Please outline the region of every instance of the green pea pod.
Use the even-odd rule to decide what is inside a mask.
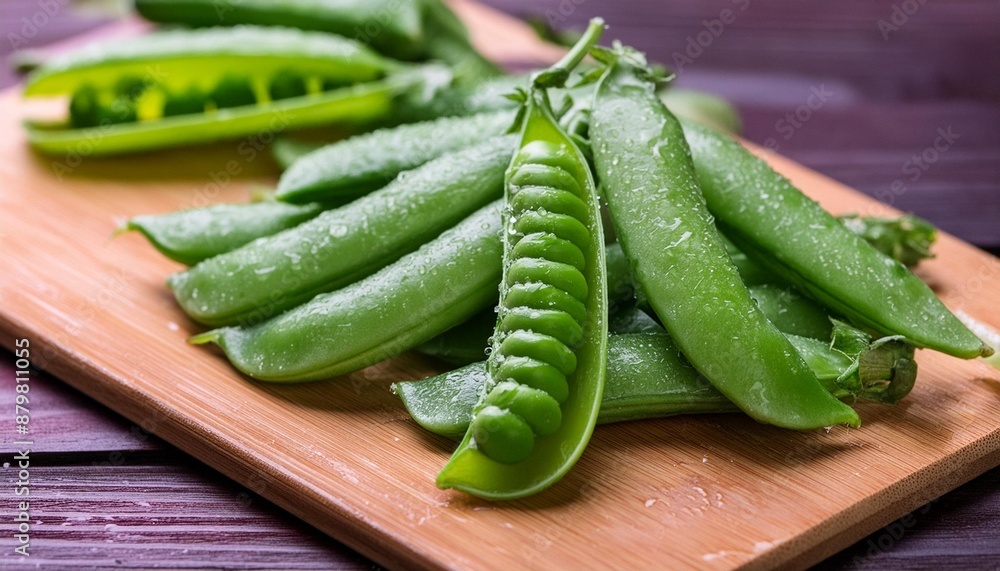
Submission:
[[[845,226],[763,162],[730,138],[693,123],[684,123],[684,135],[690,146],[704,196],[720,227],[739,249],[767,269],[852,321],[886,335],[903,335],[912,344],[964,358],[989,355],[992,351],[948,310],[927,285],[900,263],[890,259]]]
[[[167,280],[179,304],[194,320],[211,325],[253,324],[307,301],[318,294],[342,287],[370,274],[434,237],[502,194],[504,169],[515,141],[512,135],[492,139],[468,149],[442,156],[398,178],[384,188],[337,209],[330,210],[298,226],[205,261],[185,271],[173,275]]]
[[[349,138],[322,148],[302,157],[283,174],[277,187],[276,198],[283,201],[301,203],[358,197],[384,186],[402,172],[415,168],[448,152],[460,150],[506,132],[514,120],[514,112],[503,111],[456,118],[446,118],[381,130]]]
[[[739,134],[742,128],[741,120],[737,111],[729,102],[715,95],[705,92],[668,87],[659,94],[660,98],[670,111],[677,117],[706,125],[725,133]]]
[[[239,27],[229,29],[177,30],[99,44],[48,62],[29,76],[24,92],[25,97],[71,95],[69,122],[28,121],[28,140],[39,150],[50,153],[77,152],[93,155],[107,155],[207,142],[332,123],[369,123],[390,115],[397,94],[417,87],[440,71],[435,67],[405,67],[346,39],[288,29]]]
[[[603,21],[595,19],[577,45],[553,67],[535,76],[525,97],[520,142],[507,171],[505,192],[503,276],[500,289],[500,306],[489,365],[490,380],[482,392],[467,434],[437,478],[437,485],[489,499],[513,499],[537,493],[559,480],[579,459],[593,431],[603,391],[606,358],[607,308],[603,229],[596,189],[585,157],[559,125],[552,112],[545,88],[561,85],[601,34]]]
[[[320,214],[326,207],[320,204],[293,205],[269,200],[255,203],[237,204],[220,204],[157,215],[144,215],[131,218],[122,226],[122,231],[140,231],[157,250],[170,259],[188,265],[193,265],[212,257],[232,251],[258,238],[272,235],[295,226]]]
[[[860,422],[856,412],[827,393],[784,336],[761,313],[745,288],[704,205],[681,127],[656,96],[643,54],[625,48],[600,53],[609,66],[597,86],[592,110],[590,132],[595,162],[617,235],[632,266],[636,283],[687,359],[723,393],[754,419],[787,428],[810,429],[845,423],[856,427]]]
[[[790,288],[768,284],[747,287],[749,293],[767,319],[781,332],[817,339],[830,339],[833,327],[828,310]]]
[[[97,43],[52,59],[30,75],[25,86],[25,96],[59,95],[72,92],[87,84],[106,90],[114,87],[122,77],[135,77],[169,89],[183,89],[194,83],[207,83],[226,74],[248,78],[271,77],[282,71],[291,69],[304,76],[345,83],[371,81],[402,67],[397,63],[380,56],[356,42],[339,37],[279,28],[243,26],[229,29],[173,30]]]
[[[382,53],[401,58],[419,57],[423,52],[424,33],[422,20],[423,16],[421,3],[409,0],[242,0],[224,3],[212,0],[135,0],[135,6],[140,15],[153,22],[182,24],[202,27],[247,24],[266,26],[282,26],[329,33],[351,38],[363,44],[370,44]]]
[[[686,414],[736,412],[740,410],[680,356],[676,346],[666,333],[612,334],[608,340],[607,378],[597,422],[603,424]],[[844,353],[819,340],[789,336],[789,340],[827,390],[839,398],[852,398],[840,385],[840,379],[846,374],[858,379],[858,384],[867,387],[857,397],[888,403],[895,403],[912,389],[916,374],[912,346],[896,341],[867,343],[858,353]],[[450,372],[423,380],[393,383],[393,389],[417,424],[434,433],[454,439],[460,438],[465,434],[480,394],[490,380],[485,362],[477,362]],[[891,399],[872,391],[876,388],[884,395],[891,395]]]
[[[380,52],[397,58],[409,60],[427,58],[445,61],[472,79],[497,75],[500,70],[471,47],[464,24],[439,0],[244,0],[222,3],[217,0],[136,0],[137,11],[148,20],[166,23],[179,23],[196,26],[230,26],[244,24],[283,26],[349,37],[362,44],[370,45]]]
[[[325,379],[364,368],[413,347],[462,322],[494,302],[497,291],[492,287],[500,280],[502,251],[499,236],[499,201],[482,208],[435,239],[374,274],[331,293],[321,295],[279,316],[252,327],[229,327],[206,332],[190,339],[197,344],[212,342],[219,345],[236,368],[253,378],[270,381],[291,382]]]

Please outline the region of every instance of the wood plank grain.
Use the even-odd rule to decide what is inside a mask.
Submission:
[[[984,569],[1000,560],[1000,544],[997,540],[995,525],[996,514],[1000,512],[1000,469],[994,469],[970,483],[904,516],[815,567],[816,571],[831,571],[837,569],[906,569],[914,571],[933,571],[943,569]]]
[[[371,564],[357,554],[288,515],[246,489],[218,478],[209,469],[178,454],[164,458],[170,465],[66,465],[32,468],[31,506],[34,517],[30,558],[22,558],[6,548],[0,554],[0,567],[10,569],[26,564],[41,569],[264,569],[325,569],[345,571],[371,569]],[[14,526],[6,520],[0,523],[0,533],[9,538]]]
[[[81,452],[93,452],[95,460],[116,453],[122,457],[132,452],[163,449],[161,441],[153,435],[156,426],[143,427],[127,421],[119,415],[46,374],[32,371],[30,383],[30,438],[33,443],[31,449],[33,454]],[[15,385],[13,359],[5,353],[0,360],[0,378],[5,389],[0,394],[0,410],[11,412],[14,408],[15,391],[6,389]],[[13,440],[5,438],[0,445],[0,454],[14,453],[18,449]]]

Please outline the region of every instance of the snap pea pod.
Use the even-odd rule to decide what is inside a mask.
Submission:
[[[188,265],[193,265],[212,257],[232,251],[258,238],[275,234],[315,217],[326,209],[326,205],[316,203],[300,205],[288,204],[271,200],[241,204],[220,204],[156,215],[142,215],[131,218],[122,227],[121,231],[140,231],[157,250],[170,259]]]
[[[950,312],[927,285],[902,264],[887,257],[845,226],[763,162],[730,138],[693,123],[685,122],[684,135],[690,146],[703,194],[720,227],[739,249],[767,269],[852,321],[886,335],[902,335],[914,345],[965,358],[991,354],[991,350]]]
[[[578,44],[551,68],[535,75],[525,96],[519,144],[505,178],[503,277],[500,286],[500,304],[488,367],[491,377],[481,396],[464,439],[438,475],[436,485],[491,499],[512,499],[534,494],[555,483],[574,465],[590,439],[600,405],[606,368],[607,308],[603,229],[598,198],[588,163],[571,138],[562,130],[552,111],[545,89],[561,85],[602,33],[603,21],[595,18]]]
[[[268,381],[291,382],[325,379],[364,368],[413,347],[466,320],[495,301],[496,291],[493,287],[500,279],[502,250],[500,240],[500,200],[480,209],[430,242],[368,277],[333,292],[321,295],[283,314],[252,327],[225,327],[192,337],[191,343],[217,343],[237,369],[254,378]]]
[[[513,111],[501,111],[456,118],[444,118],[428,122],[410,124],[360,135],[326,146],[301,158],[281,175],[275,197],[282,201],[299,203],[358,197],[384,186],[402,172],[415,168],[448,152],[460,150],[507,131],[513,122],[515,115]]]
[[[791,346],[788,340],[766,319],[748,293],[728,255],[701,197],[687,145],[679,123],[657,98],[644,57],[633,50],[623,48],[599,54],[608,66],[597,87],[591,114],[590,134],[596,167],[619,240],[631,264],[636,283],[687,359],[723,393],[754,419],[786,428],[810,429],[845,423],[856,427],[860,421],[853,409],[831,397]]]
[[[677,117],[687,119],[713,128],[725,133],[739,134],[742,127],[741,120],[737,111],[729,102],[715,95],[705,92],[669,87],[660,92],[660,98],[671,112]]]
[[[738,412],[738,408],[682,358],[676,346],[667,334],[662,332],[610,335],[608,341],[607,378],[597,422],[601,424],[688,414]],[[828,391],[839,398],[853,398],[839,384],[846,374],[868,389],[862,389],[857,397],[892,404],[902,398],[912,389],[916,375],[913,347],[898,341],[868,343],[860,352],[849,354],[830,348],[829,343],[813,339],[789,336],[789,340]],[[455,440],[465,434],[480,394],[489,381],[486,363],[481,361],[428,379],[394,383],[392,388],[416,423],[432,432]]]
[[[147,20],[163,23],[175,23],[201,27],[246,24],[266,26],[280,26],[325,32],[351,38],[365,44],[369,43],[380,52],[399,58],[420,57],[422,50],[423,34],[422,7],[418,2],[402,0],[241,0],[237,2],[220,3],[210,0],[135,0],[136,10]],[[372,33],[372,27],[378,28],[376,33]]]
[[[350,38],[395,58],[412,60],[429,57],[462,67],[471,78],[486,77],[499,73],[498,69],[474,50],[468,40],[467,31],[453,13],[438,0],[245,0],[223,3],[213,0],[135,0],[136,9],[146,19],[156,22],[185,24],[195,26],[230,26],[244,24],[267,26],[281,26],[319,32],[326,32]]]
[[[353,123],[372,122],[390,114],[398,93],[419,86],[438,68],[407,66],[387,59],[348,39],[287,29],[238,27],[228,29],[176,30],[98,44],[49,61],[29,76],[23,93],[27,97],[71,95],[68,122],[28,121],[29,141],[40,150],[51,153],[85,150],[90,155],[107,155],[275,132],[336,122]]]
[[[316,295],[357,281],[428,241],[502,194],[504,170],[515,142],[513,134],[488,140],[468,149],[442,156],[398,178],[384,188],[337,209],[327,211],[298,226],[205,261],[185,271],[170,276],[168,283],[181,307],[195,320],[211,325],[255,323],[307,301]]]

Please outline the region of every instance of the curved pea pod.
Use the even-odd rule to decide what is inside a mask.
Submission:
[[[196,26],[230,26],[244,24],[290,27],[348,37],[392,57],[409,60],[427,58],[444,61],[459,69],[471,79],[496,75],[500,70],[471,47],[464,24],[439,0],[244,0],[222,3],[217,0],[136,0],[136,9],[146,19],[157,22],[186,24]]]
[[[325,379],[364,368],[415,346],[462,322],[495,301],[495,284],[500,280],[502,251],[500,241],[499,202],[484,207],[422,247],[366,278],[333,292],[321,295],[283,314],[252,327],[226,327],[194,336],[190,341],[197,344],[212,342],[219,345],[236,368],[254,378],[267,381],[290,382]]]
[[[157,250],[170,259],[188,265],[196,264],[206,259],[232,251],[258,238],[272,235],[311,219],[322,213],[326,206],[319,204],[292,205],[269,200],[260,202],[243,204],[220,204],[157,215],[142,215],[131,218],[122,226],[122,231],[137,231],[143,234]]]
[[[321,148],[302,157],[281,176],[276,193],[276,198],[283,201],[298,203],[358,197],[386,185],[402,172],[415,168],[448,152],[460,150],[506,132],[514,120],[514,112],[502,111],[457,118],[445,118],[433,121],[399,126],[356,136]]]
[[[787,340],[761,313],[745,288],[704,204],[681,126],[657,97],[642,54],[623,48],[600,55],[609,66],[597,86],[591,116],[590,134],[596,167],[618,238],[631,264],[636,284],[686,357],[718,389],[755,420],[788,428],[813,429],[844,423],[857,427],[860,421],[856,412],[827,393]]]
[[[705,92],[668,87],[658,94],[660,98],[666,106],[676,117],[707,125],[722,132],[739,134],[742,128],[742,122],[736,109],[727,101],[713,94]]]
[[[603,424],[688,414],[738,412],[739,408],[717,390],[686,361],[668,335],[662,332],[610,335],[608,341],[607,377],[597,422]],[[890,404],[898,401],[910,391],[916,376],[913,347],[897,341],[877,341],[869,343],[857,354],[844,353],[819,340],[789,336],[790,341],[827,390],[839,398],[861,398]],[[393,390],[416,423],[431,432],[458,440],[465,434],[480,394],[490,379],[485,362],[481,361],[428,379],[393,383]],[[864,388],[857,396],[841,388],[840,384],[845,376],[855,380]]]
[[[169,31],[103,43],[52,60],[28,76],[24,97],[71,95],[69,123],[34,121],[27,122],[29,141],[42,152],[55,153],[79,149],[84,143],[90,155],[107,155],[214,141],[332,123],[369,123],[390,115],[397,94],[420,85],[439,68],[406,66],[387,59],[348,39],[281,28],[235,28]]]
[[[409,0],[245,0],[222,3],[212,0],[135,0],[135,6],[140,15],[153,22],[176,23],[202,27],[246,24],[289,27],[331,33],[371,45],[382,53],[401,58],[417,57],[422,54],[424,38],[422,6],[420,2]]]
[[[401,176],[384,188],[337,209],[327,211],[295,228],[252,242],[241,248],[206,260],[188,270],[170,276],[168,283],[181,307],[195,320],[212,325],[253,324],[309,300],[317,294],[337,289],[366,276],[435,237],[473,212],[502,195],[504,168],[515,142],[512,135],[492,139],[468,149],[443,156]]]
[[[607,335],[607,298],[604,243],[598,197],[586,159],[553,116],[544,88],[563,80],[599,36],[604,23],[596,19],[577,46],[553,68],[536,76],[526,98],[520,141],[506,175],[505,188],[503,277],[500,287],[500,305],[489,364],[490,380],[483,390],[464,439],[437,477],[437,485],[489,499],[512,499],[535,494],[556,482],[574,465],[588,443],[596,421],[604,385]]]
[[[950,312],[927,285],[902,264],[889,258],[845,226],[763,162],[730,138],[693,123],[684,123],[684,135],[689,143],[704,196],[720,227],[738,248],[764,267],[852,321],[886,335],[902,335],[912,344],[964,358],[991,354],[991,350]]]

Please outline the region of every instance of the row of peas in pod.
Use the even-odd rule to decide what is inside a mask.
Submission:
[[[25,123],[30,143],[41,152],[56,154],[76,152],[85,147],[90,155],[113,155],[237,138],[269,130],[289,131],[332,124],[347,125],[356,130],[461,110],[434,110],[437,90],[475,84],[500,72],[471,46],[464,26],[440,0],[392,0],[364,2],[337,0],[249,0],[222,7],[210,0],[175,2],[136,0],[137,11],[151,21],[168,26],[147,35],[107,40],[45,60],[25,80],[25,98],[68,98],[65,117],[34,116]]]
[[[912,389],[917,375],[914,348],[929,348],[961,358],[987,356],[994,352],[954,316],[909,268],[928,256],[936,231],[912,215],[893,219],[831,216],[734,139],[687,116],[718,125],[733,125],[731,113],[712,98],[703,107],[659,89],[664,76],[649,67],[642,53],[624,46],[594,47],[604,27],[597,20],[560,62],[529,77],[506,77],[440,91],[436,104],[461,111],[448,116],[382,129],[326,144],[283,139],[273,149],[286,168],[274,192],[259,201],[136,217],[124,227],[143,233],[161,253],[190,266],[167,279],[180,307],[195,320],[215,328],[193,336],[192,343],[216,343],[240,372],[265,381],[294,382],[333,379],[413,349],[461,367],[431,379],[396,383],[394,389],[417,424],[461,441],[436,484],[494,500],[535,494],[558,481],[582,454],[596,424],[680,414],[739,411],[763,423],[799,430],[862,423],[852,405],[858,398],[893,405]],[[574,71],[589,52],[598,65]]]

